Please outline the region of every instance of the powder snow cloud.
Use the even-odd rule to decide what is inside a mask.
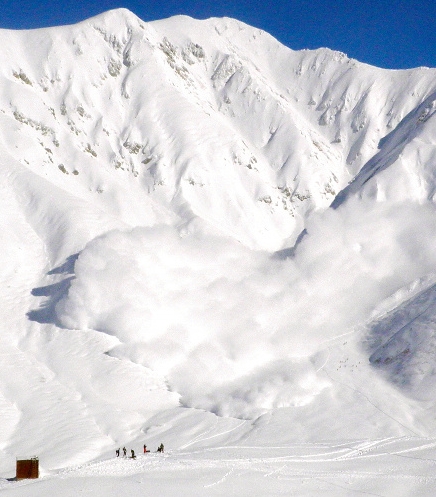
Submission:
[[[403,287],[435,269],[436,212],[432,204],[373,204],[369,201],[352,199],[340,208],[313,217],[307,228],[307,233],[291,258],[281,258],[274,254],[250,250],[232,239],[204,234],[200,231],[182,236],[175,228],[164,226],[110,232],[91,241],[81,253],[75,265],[75,277],[66,296],[57,306],[57,316],[65,328],[94,329],[119,337],[120,345],[111,351],[112,355],[139,363],[165,375],[172,389],[180,393],[182,403],[221,414],[250,418],[275,407],[304,405],[329,386],[329,382],[315,367],[315,357],[337,338],[366,323],[379,303]]]

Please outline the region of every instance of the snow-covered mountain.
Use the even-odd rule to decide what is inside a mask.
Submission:
[[[159,442],[163,436],[174,448],[187,444],[197,429],[210,429],[212,442],[221,443],[220,433],[230,433],[224,443],[308,440],[434,434],[435,348],[436,214],[436,69],[389,71],[365,65],[328,49],[294,52],[264,32],[232,19],[196,20],[181,16],[146,24],[125,9],[111,11],[76,25],[29,31],[0,31],[0,139],[1,327],[0,405],[2,416],[0,468],[8,472],[14,456],[38,453],[47,470],[89,460],[131,440]]]

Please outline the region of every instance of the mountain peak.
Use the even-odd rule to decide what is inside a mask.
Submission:
[[[133,12],[126,8],[120,7],[118,8],[114,8],[94,16],[87,20],[98,20],[96,19],[102,20],[105,22],[116,22],[122,20],[129,22],[133,22],[140,21],[139,17],[134,14]]]

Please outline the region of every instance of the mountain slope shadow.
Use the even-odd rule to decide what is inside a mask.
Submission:
[[[299,245],[307,234],[307,230],[303,229],[298,236],[296,240],[294,246],[282,249],[281,249],[273,253],[272,258],[275,259],[283,260],[291,258],[293,258],[295,255],[296,250]]]
[[[428,400],[433,398],[436,392],[436,361],[435,357],[436,345],[436,284],[433,284],[408,300],[402,303],[379,319],[372,323],[366,346],[369,353],[369,361],[371,365],[383,371],[388,379],[412,397],[422,400]]]
[[[60,266],[51,270],[46,274],[51,275],[60,274],[71,275],[56,283],[49,285],[32,289],[31,294],[36,297],[47,297],[47,299],[40,305],[38,309],[34,309],[28,312],[27,316],[29,320],[37,322],[41,324],[53,324],[60,326],[57,320],[55,309],[56,305],[68,291],[71,285],[71,281],[75,278],[74,273],[74,266],[79,254],[73,254],[67,258],[65,262]]]

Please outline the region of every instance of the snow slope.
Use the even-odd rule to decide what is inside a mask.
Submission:
[[[328,49],[293,52],[267,34],[232,19],[196,20],[181,16],[147,24],[122,8],[75,25],[30,31],[0,31],[0,134],[1,332],[0,402],[2,417],[0,468],[12,477],[15,456],[40,455],[43,473],[108,457],[120,445],[164,442],[179,455],[192,444],[205,450],[226,446],[244,460],[242,447],[286,447],[286,457],[300,444],[335,444],[392,438],[400,446],[404,437],[434,437],[435,362],[433,353],[436,216],[435,205],[436,69],[389,71],[367,66]],[[22,486],[5,482],[5,489],[20,496]],[[271,472],[280,471],[275,452]],[[432,479],[426,480],[423,487],[434,488]],[[210,465],[202,455],[198,464]]]

